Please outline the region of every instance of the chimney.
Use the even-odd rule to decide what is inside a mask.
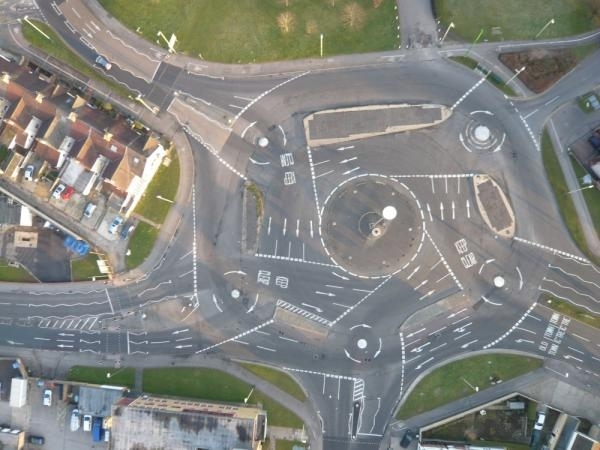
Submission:
[[[103,137],[105,141],[110,142],[113,136],[109,131],[105,131],[104,135]]]
[[[68,120],[69,120],[74,123],[77,119],[77,114],[74,112],[70,112],[68,116]]]
[[[42,103],[45,96],[42,93],[38,92],[36,94],[35,101],[38,103]]]

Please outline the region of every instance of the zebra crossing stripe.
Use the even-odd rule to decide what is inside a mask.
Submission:
[[[276,306],[286,310],[293,313],[300,315],[308,319],[330,327],[332,326],[332,323],[328,320],[322,317],[310,312],[289,303],[283,300],[278,299],[276,305]]]

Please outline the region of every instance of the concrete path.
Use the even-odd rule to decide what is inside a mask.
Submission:
[[[438,42],[438,36],[437,29],[438,25],[433,13],[431,1],[421,0],[397,0],[398,4],[398,12],[400,24],[401,42],[401,48],[419,48],[436,46]]]

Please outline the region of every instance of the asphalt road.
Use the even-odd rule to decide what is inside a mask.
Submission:
[[[287,369],[302,381],[322,422],[323,448],[372,448],[380,444],[407,386],[424,372],[452,358],[476,351],[505,349],[565,361],[600,378],[598,331],[551,311],[539,301],[544,292],[596,309],[599,270],[586,261],[568,239],[545,177],[538,146],[541,128],[551,114],[597,84],[597,53],[543,95],[517,101],[508,100],[477,74],[443,58],[438,49],[421,45],[384,54],[334,58],[327,62],[266,64],[250,74],[246,69],[198,62],[170,55],[98,16],[97,5],[86,8],[81,2],[39,4],[44,18],[86,60],[100,52],[114,64],[109,74],[138,93],[166,119],[176,99],[186,105],[176,120],[185,127],[194,162],[192,189],[185,203],[177,206],[182,219],[164,253],[147,274],[110,284],[3,286],[0,337],[9,346],[121,356],[132,364],[143,355],[202,355],[258,361]],[[383,179],[404,186],[414,196],[420,231],[414,244],[400,250],[409,254],[410,262],[391,275],[358,277],[324,245],[323,217],[331,194],[351,180],[375,182]],[[358,140],[347,144],[307,148],[301,119],[315,111],[347,106],[395,103],[432,103],[453,107],[450,119],[435,128]],[[493,176],[510,200],[517,223],[515,239],[498,238],[490,232],[477,210],[471,177],[481,172]],[[257,253],[243,251],[241,230],[245,219],[242,200],[244,182],[255,182],[264,194],[264,211],[260,220]],[[491,129],[490,147],[476,141],[473,129],[482,123]],[[402,34],[407,43],[414,33],[436,34],[429,21]],[[255,144],[259,135],[270,139],[265,149]],[[506,282],[501,288],[493,284],[498,275]]]

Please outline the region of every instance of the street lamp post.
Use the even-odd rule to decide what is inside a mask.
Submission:
[[[322,59],[323,55],[323,42],[324,36],[321,32],[320,37],[320,56]]]
[[[484,29],[482,28],[468,49],[465,56],[468,56],[474,45],[479,41],[482,36],[484,32]]]
[[[521,73],[527,68],[524,65],[522,68],[518,69],[514,75],[507,81],[506,80],[505,85],[507,85],[513,80]]]
[[[547,22],[536,35],[535,38],[537,39],[550,25],[555,23],[555,19],[553,18]]]
[[[439,43],[439,47],[440,46],[442,45],[450,30],[451,29],[455,27],[454,23],[452,22],[451,22],[445,32],[442,38]]]
[[[106,378],[109,379],[112,377],[113,377],[118,373],[124,370],[125,368],[126,367],[122,367],[114,372],[113,373],[109,372],[106,373]]]
[[[156,195],[156,198],[163,201],[173,204],[174,202],[174,201],[163,197],[160,195]]]
[[[48,40],[51,40],[51,38],[43,31],[37,26],[29,20],[28,15],[24,16],[23,20],[41,34]]]
[[[244,398],[244,404],[248,404],[247,403],[255,388],[255,386],[253,385],[247,397]]]
[[[592,185],[586,186],[576,189],[572,190],[566,193],[569,194],[570,194],[581,191],[588,189],[594,188],[595,187],[592,183]]]

